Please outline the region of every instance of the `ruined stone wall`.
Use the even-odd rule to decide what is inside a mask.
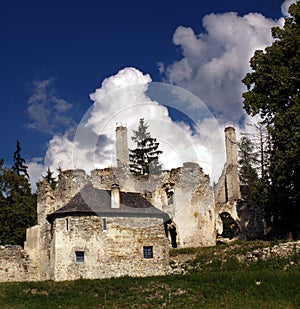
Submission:
[[[71,280],[81,278],[104,278],[124,276],[141,276],[164,275],[169,263],[167,238],[166,240],[162,219],[154,218],[136,218],[132,217],[126,218],[110,217],[106,217],[107,227],[106,231],[103,232],[102,217],[94,216],[70,216],[62,218],[56,218],[54,222],[52,248],[51,252],[53,263],[51,266],[51,279],[58,280]],[[143,254],[143,246],[153,246],[153,259],[144,259]],[[84,262],[76,262],[76,256],[75,251],[84,251]],[[68,220],[68,227],[66,227],[66,220]]]
[[[140,193],[156,207],[161,210],[169,214],[176,228],[177,238],[177,245],[180,247],[193,247],[211,245],[216,244],[215,220],[214,199],[214,195],[209,178],[196,163],[187,162],[181,167],[165,172],[160,175],[136,176],[131,175],[126,169],[114,168],[92,171],[91,176],[91,181],[94,186],[101,189],[110,189],[112,184],[118,183],[121,191],[136,192]]]
[[[39,280],[39,266],[36,262],[32,260],[28,253],[20,246],[0,246],[0,282],[19,281],[35,281]]]

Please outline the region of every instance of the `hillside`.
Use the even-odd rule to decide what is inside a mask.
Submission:
[[[148,308],[267,308],[300,308],[300,292],[299,288],[300,272],[300,242],[286,243],[253,242],[243,242],[207,248],[197,248],[173,250],[170,254],[171,264],[170,274],[163,277],[133,278],[127,277],[105,280],[82,280],[62,282],[48,281],[44,282],[0,283],[0,308],[7,308]]]

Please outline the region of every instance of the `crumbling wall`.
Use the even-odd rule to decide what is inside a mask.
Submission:
[[[19,281],[35,281],[39,280],[39,265],[34,261],[31,258],[27,252],[20,246],[13,245],[9,246],[0,246],[0,282]]]
[[[167,213],[173,222],[172,227],[176,226],[177,240],[177,246],[182,247],[192,247],[214,245],[216,242],[214,196],[210,181],[209,176],[204,173],[202,169],[197,163],[188,162],[183,164],[183,167],[176,168],[158,175],[149,175],[133,176],[127,169],[115,168],[98,169],[91,172],[91,181],[94,186],[101,189],[110,189],[112,184],[118,183],[121,191],[133,192],[137,192],[142,195],[157,208]]]

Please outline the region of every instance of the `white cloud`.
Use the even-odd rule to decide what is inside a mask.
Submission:
[[[111,166],[115,166],[115,133],[116,123],[126,124],[128,129],[129,149],[134,147],[130,139],[132,129],[137,129],[140,118],[145,118],[149,125],[149,131],[153,137],[157,137],[163,154],[160,158],[165,169],[181,166],[187,161],[198,162],[203,168],[206,173],[213,174],[213,169],[221,168],[224,162],[218,159],[213,166],[213,161],[219,154],[218,150],[212,150],[216,145],[220,145],[215,128],[216,124],[215,120],[210,118],[204,111],[205,107],[193,102],[196,97],[177,87],[163,84],[151,84],[150,89],[163,101],[150,99],[147,92],[151,79],[149,75],[145,74],[134,68],[125,68],[116,74],[104,80],[99,88],[90,96],[94,104],[85,115],[76,132],[68,131],[63,135],[54,135],[49,142],[43,165],[35,162],[30,163],[30,170],[34,175],[34,180],[37,179],[37,171],[45,171],[49,166],[52,171],[56,171],[58,167],[64,169],[83,168],[87,171]],[[177,98],[177,102],[186,102],[186,107],[176,105],[176,100],[171,102],[171,107],[179,109],[197,123],[198,127],[193,129],[185,123],[172,121],[166,107],[162,105],[166,94],[158,95],[161,89],[171,86],[168,95]],[[198,109],[198,114],[203,114],[203,119],[192,119]]]
[[[285,17],[289,16],[288,10],[290,5],[293,3],[295,3],[298,1],[296,0],[286,0],[282,3],[281,7],[281,11],[284,17],[285,15]]]
[[[44,172],[43,158],[34,158],[27,164],[28,168],[28,173],[30,176],[30,182],[32,190],[35,191],[36,189],[36,182],[40,181]]]
[[[271,27],[277,25],[275,21],[266,18],[262,15],[257,13],[251,13],[241,17],[235,13],[231,12],[222,14],[212,14],[206,15],[203,19],[203,26],[206,31],[196,35],[192,28],[180,26],[176,29],[173,38],[173,43],[181,48],[183,58],[166,67],[165,72],[165,77],[168,81],[184,88],[199,96],[212,111],[214,114],[222,117],[222,121],[236,122],[245,116],[242,106],[242,93],[244,89],[241,81],[246,73],[250,71],[249,60],[253,55],[255,50],[264,48],[272,43],[271,31]]]
[[[183,123],[176,123],[170,118],[167,108],[161,105],[158,99],[150,99],[148,93],[151,77],[134,68],[125,68],[116,74],[105,79],[99,88],[90,95],[93,105],[83,118],[76,133],[68,131],[63,135],[54,135],[49,142],[43,166],[54,171],[59,167],[63,169],[82,168],[89,170],[115,165],[114,148],[116,123],[126,124],[129,133],[138,126],[139,119],[144,117],[149,124],[152,136],[157,137],[164,152],[161,158],[166,169],[176,167],[187,161],[197,161],[211,177],[216,182],[224,163],[224,145],[223,128],[227,125],[237,125],[237,134],[246,127],[238,128],[237,123],[243,119],[247,122],[254,122],[244,112],[242,106],[242,94],[244,90],[241,80],[250,69],[249,61],[256,49],[262,49],[272,44],[271,28],[283,22],[273,21],[255,12],[242,16],[232,12],[222,14],[209,14],[202,19],[205,32],[196,34],[192,28],[179,26],[173,35],[173,43],[182,49],[182,59],[169,65],[157,63],[159,70],[164,73],[166,80],[195,94],[197,98],[191,98],[190,93],[174,88],[170,91],[178,98],[166,103],[185,114],[197,124],[196,130]],[[71,107],[69,103],[55,96],[49,89],[52,79],[35,84],[35,91],[28,103],[28,111],[34,122],[31,127],[54,130],[57,120],[67,124],[69,120],[64,114]],[[42,169],[41,162],[30,162],[30,172],[37,175]],[[285,1],[282,6],[282,10],[285,15],[287,8],[291,1]],[[209,113],[206,106],[214,113],[215,118]],[[54,109],[57,113],[57,117],[52,117]]]
[[[33,82],[33,92],[28,100],[27,105],[28,103],[27,112],[31,121],[28,125],[29,128],[52,134],[58,130],[65,129],[71,124],[71,118],[63,115],[70,110],[72,105],[63,99],[58,97],[54,93],[54,91],[51,87],[51,83],[55,80],[52,78],[41,81],[37,81]]]

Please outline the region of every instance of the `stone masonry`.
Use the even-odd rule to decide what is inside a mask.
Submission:
[[[116,145],[117,167],[97,169],[88,174],[83,170],[68,170],[60,173],[57,186],[54,191],[46,181],[38,183],[37,204],[38,224],[27,230],[24,248],[16,247],[0,247],[0,272],[2,281],[47,280],[71,280],[81,278],[103,278],[123,276],[139,276],[162,275],[167,272],[169,260],[168,251],[170,247],[194,247],[215,245],[223,229],[221,217],[223,213],[232,218],[239,230],[238,238],[245,239],[258,237],[263,231],[262,217],[258,208],[241,200],[237,167],[237,145],[234,127],[225,128],[226,163],[216,188],[212,188],[209,177],[197,163],[188,162],[177,168],[155,175],[135,176],[129,173],[128,163],[127,128],[121,126],[116,129]],[[12,257],[11,262],[6,260],[8,256]]]

